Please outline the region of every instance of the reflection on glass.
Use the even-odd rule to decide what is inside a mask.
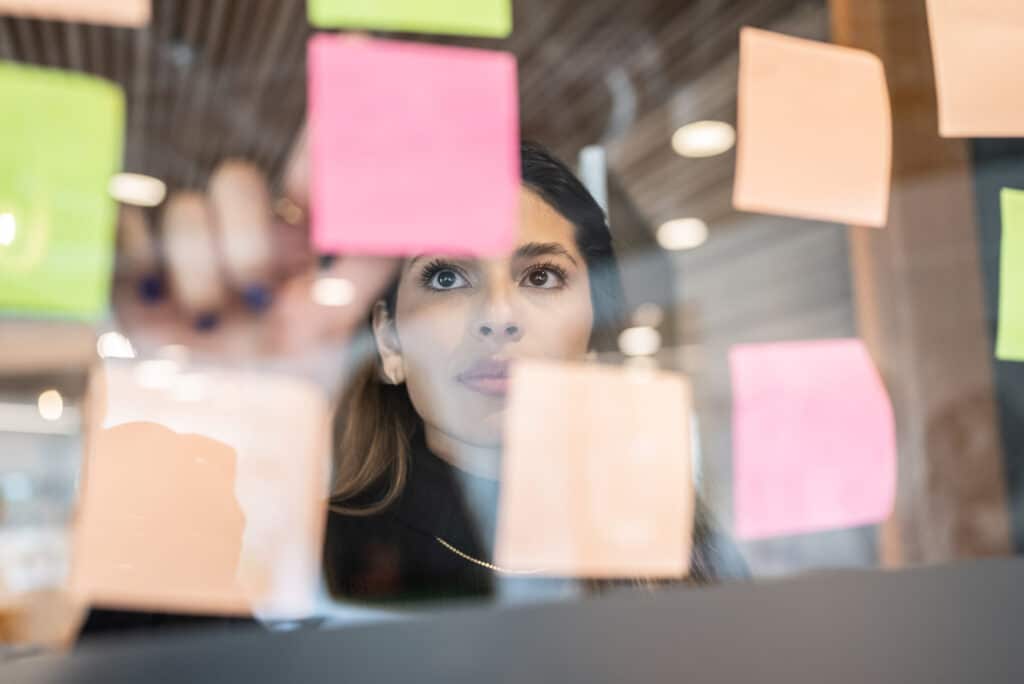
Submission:
[[[440,255],[422,255],[406,260],[395,283],[372,312],[373,353],[361,361],[345,389],[336,423],[335,476],[325,547],[325,575],[333,595],[348,600],[435,599],[447,596],[490,595],[515,572],[535,572],[531,566],[505,567],[494,560],[500,483],[508,437],[522,437],[523,425],[512,435],[505,434],[511,367],[528,359],[582,362],[591,352],[614,349],[624,313],[619,270],[603,211],[570,170],[538,145],[523,144],[519,242],[509,257],[485,261]],[[717,551],[704,512],[698,504],[692,578],[702,581],[744,572],[736,558]],[[653,353],[656,331],[648,327],[632,334],[637,352]],[[547,596],[572,591],[571,583],[532,579]],[[555,440],[539,455],[557,462],[568,457],[567,445]],[[666,551],[658,540],[658,550],[681,558],[683,531]],[[636,424],[620,423],[624,438],[635,435]],[[618,422],[609,415],[602,422],[614,432]],[[563,524],[566,520],[542,519],[534,525]],[[682,487],[674,490],[678,503],[687,499]],[[687,411],[681,408],[678,423],[685,427]],[[563,391],[557,382],[546,393]],[[684,517],[672,521],[685,529]]]

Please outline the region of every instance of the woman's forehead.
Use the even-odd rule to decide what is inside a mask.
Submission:
[[[520,229],[516,247],[532,243],[559,243],[572,253],[578,254],[575,239],[575,226],[534,192],[524,187],[521,193]]]

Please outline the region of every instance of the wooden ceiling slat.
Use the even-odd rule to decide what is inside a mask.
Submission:
[[[783,20],[789,33],[818,35],[824,30],[824,0],[673,0],[516,0],[514,33],[505,41],[402,35],[403,39],[512,50],[519,56],[523,130],[571,160],[582,145],[602,141],[608,146],[610,167],[651,225],[688,211],[715,218],[730,217],[732,155],[696,162],[677,157],[667,144],[674,128],[693,117],[735,120],[736,50],[740,25],[770,26]],[[173,187],[202,187],[214,165],[226,156],[243,155],[258,161],[277,182],[305,110],[305,44],[309,34],[303,2],[272,0],[154,0],[154,24],[140,31],[0,18],[0,53],[28,62],[59,65],[106,75],[126,85],[129,106],[128,167],[163,177]],[[625,76],[638,105],[634,121],[605,140],[613,96],[606,80],[613,70]]]

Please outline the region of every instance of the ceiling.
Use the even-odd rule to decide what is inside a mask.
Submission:
[[[691,165],[671,152],[668,141],[676,126],[698,118],[735,119],[735,56],[740,25],[772,26],[789,21],[795,34],[821,34],[825,25],[824,0],[514,0],[515,30],[505,41],[432,38],[428,40],[510,50],[519,56],[523,135],[550,145],[569,160],[585,145],[602,141],[608,145],[611,169],[649,225],[695,210],[711,220],[728,212],[733,155]],[[0,58],[88,71],[122,83],[129,101],[126,169],[158,176],[174,187],[201,187],[218,161],[231,155],[255,159],[278,182],[305,113],[305,45],[309,33],[303,0],[154,0],[152,24],[143,30],[0,17]]]

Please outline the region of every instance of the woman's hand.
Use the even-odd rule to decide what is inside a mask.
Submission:
[[[160,231],[151,231],[142,210],[129,206],[122,209],[119,233],[120,252],[113,299],[118,325],[143,357],[169,345],[181,345],[203,360],[235,362],[262,359],[271,363],[337,349],[366,318],[369,308],[392,277],[395,264],[391,260],[367,257],[340,257],[324,268],[310,247],[303,199],[280,201],[275,212],[268,183],[260,170],[252,163],[230,160],[218,166],[205,192],[179,192],[170,196],[160,212]]]

